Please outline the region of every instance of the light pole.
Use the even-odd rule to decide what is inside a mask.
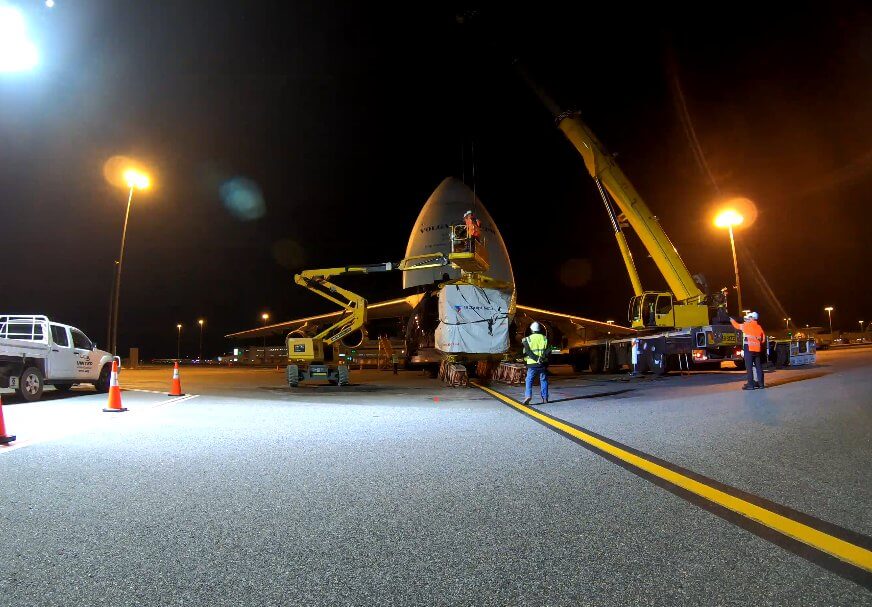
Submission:
[[[263,341],[263,348],[262,352],[264,365],[266,362],[266,335],[264,332]],[[262,313],[261,317],[263,321],[263,325],[265,329],[265,327],[270,317],[269,313]]]
[[[177,360],[180,361],[180,338],[181,334],[182,324],[178,324],[176,325],[178,333],[177,342]]]
[[[860,331],[862,334],[863,330],[863,327],[864,321],[862,320],[859,321],[860,327]]]
[[[743,216],[733,209],[727,209],[720,212],[716,217],[714,222],[717,227],[722,228],[727,228],[729,232],[735,277],[735,285],[737,296],[738,309],[742,310],[742,303],[738,265],[735,244],[733,227],[741,224],[744,220]]]
[[[788,317],[783,319],[785,322],[786,326],[786,330],[790,331],[789,330],[789,326],[792,319]]]
[[[199,356],[199,360],[202,365],[203,359],[203,334],[205,319],[200,318],[202,319],[198,319],[198,322],[200,329]]]
[[[134,169],[129,169],[124,172],[124,179],[129,189],[129,193],[123,226],[119,256],[117,260],[111,320],[112,327],[110,349],[113,354],[117,355],[117,338],[120,292],[121,276],[126,239],[126,235],[133,195],[135,189],[145,190],[151,185],[151,180],[146,174]]]
[[[827,313],[828,313],[829,321],[830,335],[834,334],[833,333],[832,320],[832,312],[834,309],[834,307],[830,306],[824,308]]]

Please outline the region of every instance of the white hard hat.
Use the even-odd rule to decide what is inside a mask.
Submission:
[[[530,328],[531,332],[538,332],[541,330],[541,326],[538,322],[534,321],[535,322],[531,323]]]
[[[464,213],[464,217],[474,214],[472,210],[468,210]]]
[[[753,311],[751,311],[744,317],[747,319],[758,320],[759,316],[757,312]]]

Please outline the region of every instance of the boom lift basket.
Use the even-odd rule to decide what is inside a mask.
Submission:
[[[466,225],[460,224],[451,226],[450,236],[451,244],[451,251],[449,255],[449,261],[464,271],[472,273],[486,272],[490,266],[488,253],[484,236],[474,237],[469,236]]]

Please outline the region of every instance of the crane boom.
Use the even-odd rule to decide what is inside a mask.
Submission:
[[[687,268],[657,219],[619,167],[613,157],[606,152],[603,146],[592,132],[576,113],[558,115],[558,127],[582,156],[589,174],[604,187],[634,229],[679,303],[700,303],[705,296],[696,284]]]
[[[592,131],[581,119],[577,112],[562,112],[559,107],[528,75],[521,65],[517,65],[521,75],[540,98],[555,118],[558,127],[583,158],[587,171],[596,183],[605,203],[636,295],[642,295],[642,288],[627,244],[603,188],[618,207],[638,236],[664,278],[678,303],[687,304],[701,304],[706,297],[696,283],[656,217],[650,210],[618,165]]]

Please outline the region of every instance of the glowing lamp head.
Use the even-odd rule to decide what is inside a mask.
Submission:
[[[723,228],[734,227],[739,225],[744,222],[744,217],[734,209],[728,209],[719,213],[715,218],[714,223],[716,227]]]
[[[151,183],[149,176],[135,169],[129,169],[124,172],[124,179],[128,187],[142,190],[150,187]]]
[[[264,320],[265,321],[269,319],[269,314],[267,313],[263,313],[261,317],[263,321]]]
[[[824,310],[828,312],[832,312],[834,309],[834,308],[830,306],[831,307],[825,307]]]
[[[198,324],[202,327],[204,324],[204,319],[199,319],[198,322]]]
[[[178,330],[181,330],[182,326],[181,324],[178,324],[176,325]]]
[[[0,73],[12,73],[29,71],[36,67],[39,61],[39,54],[35,45],[28,36],[26,23],[23,15],[18,9],[5,3],[0,6]]]

